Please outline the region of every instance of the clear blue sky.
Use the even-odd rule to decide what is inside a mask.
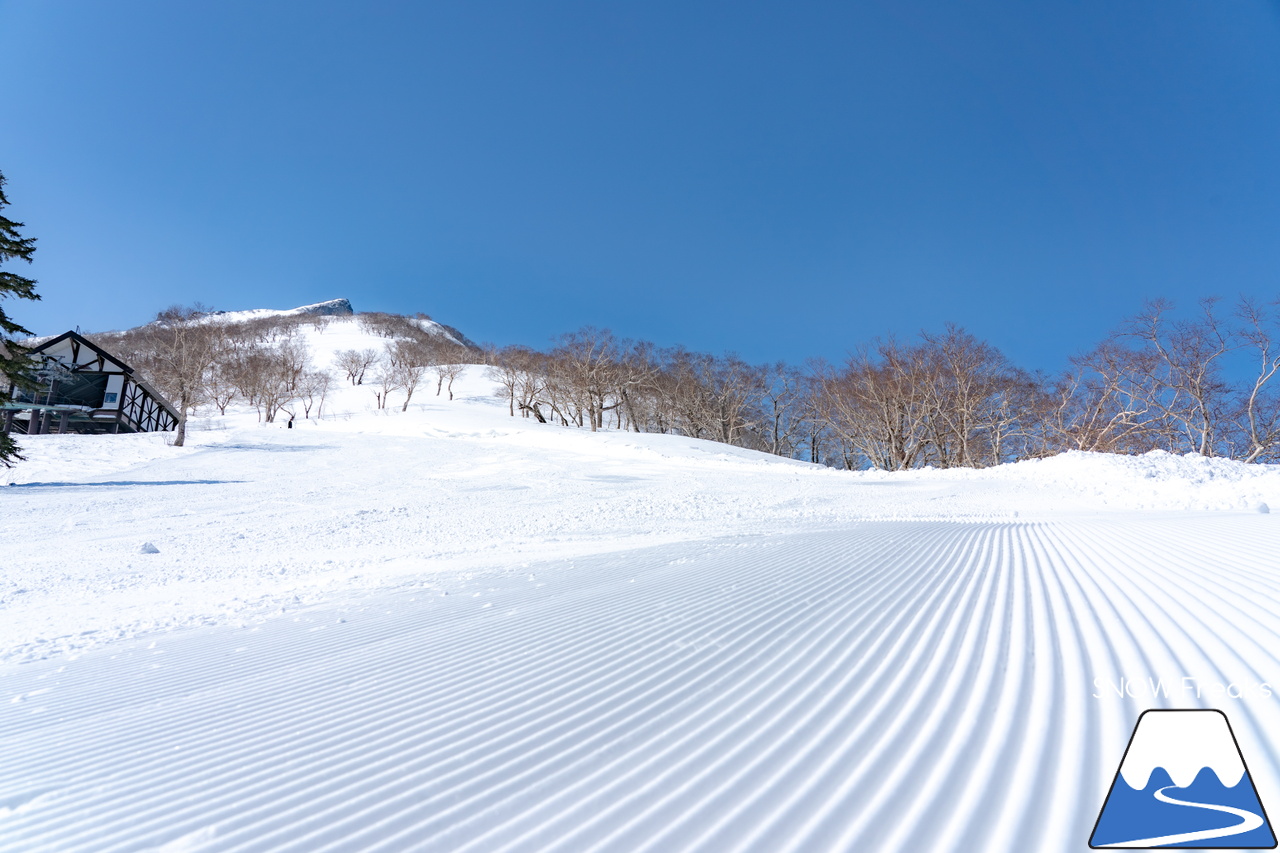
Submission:
[[[134,326],[168,304],[200,301],[218,308],[285,307],[344,296],[359,310],[424,311],[482,341],[545,345],[551,335],[593,323],[626,335],[762,360],[839,357],[862,340],[959,322],[1029,367],[1055,369],[1153,296],[1280,296],[1280,3],[1261,0],[1041,2],[429,2],[0,2],[0,61],[4,74],[0,157],[14,216],[40,241],[35,266],[43,303],[5,303],[15,318],[41,333]]]

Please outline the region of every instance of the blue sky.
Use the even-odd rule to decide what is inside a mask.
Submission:
[[[1201,295],[1280,297],[1280,4],[1260,0],[1041,2],[670,2],[196,3],[0,0],[0,62],[6,79],[0,153],[13,215],[41,242],[34,267],[43,303],[5,303],[14,318],[40,332],[134,326],[169,304],[200,301],[218,308],[287,307],[345,295],[358,310],[423,311],[479,340],[544,346],[552,335],[590,323],[667,345],[740,353],[753,361],[835,358],[872,337],[962,324],[1026,366],[1054,370],[1156,295],[1188,305]]]

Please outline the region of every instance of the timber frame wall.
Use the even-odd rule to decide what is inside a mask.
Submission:
[[[44,360],[37,372],[52,376],[60,372],[65,376],[96,379],[104,391],[92,400],[69,400],[60,395],[56,380],[42,390],[24,391],[11,386],[0,399],[4,401],[3,429],[24,425],[17,417],[24,414],[27,434],[51,432],[55,414],[60,416],[56,431],[93,432],[144,432],[173,430],[179,425],[180,412],[122,361],[74,331],[69,331],[31,348],[31,355]]]

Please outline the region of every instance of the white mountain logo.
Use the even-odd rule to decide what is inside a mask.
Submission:
[[[1141,714],[1090,839],[1090,848],[1133,848],[1272,849],[1278,844],[1225,714],[1216,710],[1150,710]]]

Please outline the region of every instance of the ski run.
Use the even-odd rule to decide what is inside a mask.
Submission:
[[[1083,851],[1139,714],[1149,708],[1217,708],[1227,713],[1262,803],[1280,813],[1280,520],[1280,469],[1159,453],[1130,457],[1074,454],[980,471],[842,472],[681,437],[561,428],[511,416],[479,366],[455,383],[456,400],[421,390],[408,409],[375,410],[369,389],[347,385],[327,402],[324,418],[262,425],[251,412],[195,420],[187,448],[168,447],[165,435],[31,437],[0,485],[0,851],[800,851]],[[335,322],[332,349],[351,346]]]

